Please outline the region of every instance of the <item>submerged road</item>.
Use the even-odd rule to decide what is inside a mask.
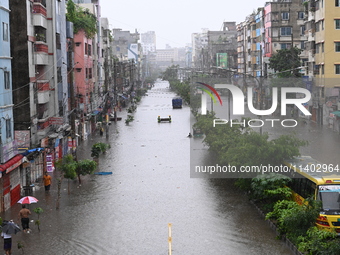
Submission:
[[[30,210],[40,206],[44,211],[40,217],[41,223],[41,232],[31,223],[32,232],[28,234],[20,232],[13,237],[13,254],[20,254],[16,247],[17,240],[24,244],[25,254],[44,255],[91,254],[116,255],[168,255],[168,223],[172,223],[172,255],[191,255],[195,254],[210,255],[242,254],[265,255],[281,255],[290,254],[289,250],[281,241],[277,240],[275,234],[264,221],[245,196],[231,185],[231,181],[223,179],[212,179],[190,178],[190,140],[187,136],[191,129],[189,107],[185,106],[181,109],[172,109],[171,100],[175,95],[168,88],[168,82],[158,82],[143,98],[134,114],[134,121],[127,125],[123,122],[127,114],[125,110],[118,114],[124,119],[109,126],[109,137],[96,135],[84,142],[78,152],[78,158],[90,158],[90,149],[93,143],[100,141],[110,143],[111,147],[105,155],[100,155],[98,171],[112,171],[113,175],[94,175],[83,177],[83,182],[80,187],[76,181],[70,181],[70,196],[67,191],[68,183],[65,179],[62,184],[62,193],[60,209],[55,210],[57,173],[53,174],[52,190],[47,195],[42,189],[36,188],[33,195],[39,199],[39,203],[30,205]],[[1,216],[6,219],[15,218],[21,205],[15,205]],[[157,116],[166,117],[172,116],[172,123],[157,123]],[[203,148],[201,152],[203,161],[207,151]],[[37,217],[34,212],[31,218],[34,221]]]

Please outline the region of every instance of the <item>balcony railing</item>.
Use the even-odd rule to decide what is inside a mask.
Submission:
[[[38,91],[46,91],[50,90],[50,86],[48,81],[37,81],[37,87]]]
[[[45,7],[46,7],[46,0],[34,0],[34,3],[39,3]]]
[[[34,4],[33,9],[33,13],[38,14],[40,14],[46,17],[47,15],[47,11],[45,7],[41,5],[37,4]]]
[[[35,43],[34,47],[34,51],[37,52],[41,52],[48,53],[48,45],[41,43]]]

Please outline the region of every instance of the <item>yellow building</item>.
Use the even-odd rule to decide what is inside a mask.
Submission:
[[[339,99],[340,81],[340,0],[334,1],[322,0],[316,1],[310,0],[305,6],[308,13],[308,19],[305,24],[310,29],[305,29],[309,35],[308,40],[311,46],[309,48],[310,52],[309,65],[309,76],[313,78],[313,102],[312,119],[321,124],[329,125],[338,131],[339,125],[335,125],[337,121],[337,117],[331,113],[340,109]]]

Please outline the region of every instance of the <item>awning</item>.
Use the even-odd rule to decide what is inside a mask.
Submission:
[[[31,149],[24,151],[26,152],[20,153],[24,156],[27,156],[29,154],[37,151],[38,152],[42,151],[45,149],[40,147],[39,147],[37,148]]]
[[[93,117],[94,116],[98,114],[99,114],[100,111],[96,110],[92,112]]]
[[[6,171],[6,173],[8,173],[16,168],[22,164],[21,160],[23,157],[23,155],[19,154],[13,157],[5,163],[1,165],[0,166],[0,171],[2,172]]]
[[[330,113],[333,114],[338,117],[340,117],[340,111],[335,111]]]

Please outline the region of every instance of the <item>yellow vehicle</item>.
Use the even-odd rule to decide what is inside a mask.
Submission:
[[[290,186],[293,191],[294,198],[297,203],[302,204],[307,197],[311,197],[322,202],[322,208],[316,222],[317,227],[329,231],[333,229],[340,235],[340,170],[339,165],[327,164],[323,164],[316,160],[308,156],[302,156],[283,162],[291,169],[290,173],[290,177],[292,177],[292,182]]]

